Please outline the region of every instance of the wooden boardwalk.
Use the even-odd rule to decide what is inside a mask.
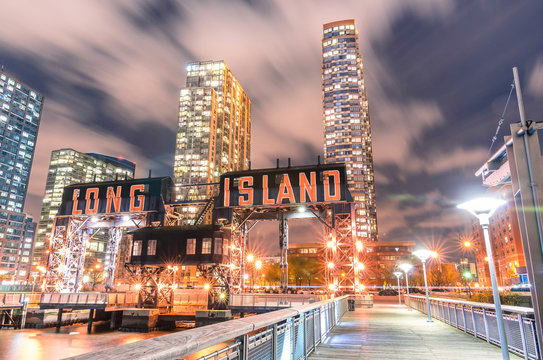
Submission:
[[[347,312],[336,327],[329,333],[326,339],[309,358],[314,360],[335,359],[376,359],[380,360],[397,359],[467,359],[471,360],[486,359],[501,359],[501,349],[454,328],[438,320],[428,324],[425,315],[415,310],[408,311],[405,306],[377,303],[372,309],[361,309],[357,308],[355,312]],[[522,359],[512,354],[511,354],[511,359]]]

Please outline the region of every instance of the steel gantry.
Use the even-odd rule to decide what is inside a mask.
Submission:
[[[55,219],[50,240],[48,261],[46,274],[42,289],[47,292],[77,292],[82,288],[85,266],[86,252],[91,240],[102,229],[107,229],[108,236],[104,262],[104,270],[107,290],[111,290],[114,284],[115,276],[119,261],[119,247],[123,234],[123,229],[137,228],[147,224],[145,211],[140,213],[99,215],[57,216]]]

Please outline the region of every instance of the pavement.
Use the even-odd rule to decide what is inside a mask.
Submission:
[[[330,332],[325,340],[309,358],[313,360],[344,359],[377,359],[381,360],[396,359],[467,359],[471,360],[486,359],[502,359],[500,348],[463,332],[438,320],[428,323],[425,315],[415,310],[408,310],[406,306],[395,303],[392,299],[378,299],[373,308],[358,308],[353,312],[346,312],[337,326]],[[510,353],[511,359],[522,359]]]

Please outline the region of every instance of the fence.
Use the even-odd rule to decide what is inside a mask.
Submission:
[[[288,359],[300,360],[308,357],[336,324],[347,310],[347,303],[348,295],[338,298],[281,310],[206,326],[172,334],[162,336],[74,357],[72,359],[82,360],[87,359],[99,359],[104,360],[126,358],[133,360],[146,359],[160,360],[185,358],[191,355],[190,359],[207,360],[252,360],[275,359],[279,360]],[[213,352],[210,348],[216,349],[221,348]]]
[[[314,303],[326,299],[326,295],[299,294],[301,295],[283,294],[230,294],[229,308],[285,308]]]
[[[38,304],[40,297],[40,293],[16,292],[6,292],[4,293],[0,293],[0,307],[4,306],[22,306],[25,302],[28,304]]]
[[[432,317],[442,321],[456,328],[500,347],[500,342],[494,305],[483,303],[470,302],[452,299],[430,298],[430,309]],[[541,359],[537,345],[537,338],[533,316],[533,309],[529,308],[502,305],[505,329],[509,351],[528,359]],[[422,296],[411,296],[410,306],[426,314],[427,310],[426,298]]]
[[[70,306],[83,306],[87,305],[108,306],[132,306],[138,303],[138,293],[43,293],[41,296],[40,305],[43,307],[49,305],[55,305],[59,306],[63,305]]]

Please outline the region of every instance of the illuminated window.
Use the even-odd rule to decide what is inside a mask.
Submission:
[[[149,240],[148,243],[147,251],[147,255],[152,256],[152,255],[156,255],[156,250],[157,240]]]
[[[215,238],[214,241],[214,254],[216,255],[218,255],[222,254],[223,247],[222,242],[223,244],[223,240],[220,238]]]
[[[212,239],[210,238],[204,238],[202,241],[202,254],[211,254],[211,247]]]
[[[187,239],[187,249],[186,254],[188,255],[195,254],[196,248],[196,239]]]
[[[142,245],[142,241],[140,240],[135,240],[133,243],[133,247],[132,256],[141,256]]]

